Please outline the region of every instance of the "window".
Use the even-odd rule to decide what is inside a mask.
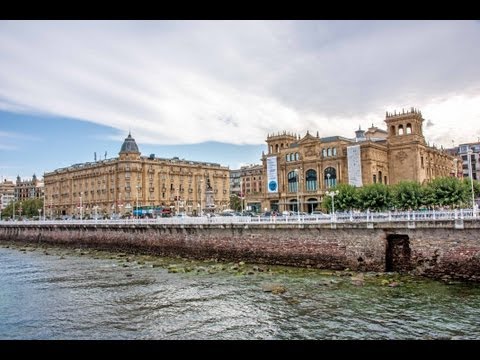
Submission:
[[[391,136],[395,135],[395,127],[393,124],[390,128],[390,134]]]
[[[331,148],[328,148],[327,151],[327,155],[329,158],[332,154],[331,150],[332,152]]]
[[[411,134],[412,132],[412,126],[409,122],[406,127],[406,134]]]
[[[299,153],[295,153],[295,160],[298,161],[299,159]]]
[[[315,170],[311,169],[306,172],[306,191],[316,191],[317,189],[317,174]]]
[[[326,157],[327,155],[326,149],[322,149],[322,157]]]
[[[336,185],[336,169],[332,167],[329,167],[324,170],[324,179],[325,187],[328,188],[332,187]]]
[[[403,135],[404,133],[403,125],[399,125],[398,130],[398,135]]]
[[[288,179],[288,192],[297,192],[298,187],[298,183],[297,172],[296,171],[292,171],[287,174]]]
[[[373,182],[375,185],[376,181],[376,176],[374,173],[373,178]]]
[[[333,148],[333,156],[336,156],[337,154],[337,152],[336,148]]]

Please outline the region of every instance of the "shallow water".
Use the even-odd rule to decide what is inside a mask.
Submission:
[[[448,339],[480,339],[480,284],[438,281],[394,274],[357,273],[246,264],[221,263],[102,252],[88,249],[43,248],[2,243],[0,251],[0,339]]]

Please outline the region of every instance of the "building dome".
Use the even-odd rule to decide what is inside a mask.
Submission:
[[[132,137],[130,133],[129,133],[127,138],[125,139],[120,151],[120,155],[122,153],[140,153],[137,145],[135,141]]]

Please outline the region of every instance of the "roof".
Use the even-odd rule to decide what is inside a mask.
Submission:
[[[129,133],[127,138],[124,141],[121,148],[120,153],[140,153],[137,145],[135,141],[132,137],[130,133]]]

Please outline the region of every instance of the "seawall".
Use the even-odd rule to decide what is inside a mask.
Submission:
[[[239,261],[332,269],[350,269],[358,271],[410,271],[415,274],[438,278],[446,276],[480,282],[480,221],[462,221],[461,226],[455,221],[439,222],[418,222],[413,225],[404,223],[366,224],[337,224],[333,229],[331,224],[181,224],[170,225],[150,224],[121,224],[111,225],[90,223],[78,224],[16,224],[0,225],[0,242],[10,241],[95,248],[194,258],[215,258],[226,261]]]

